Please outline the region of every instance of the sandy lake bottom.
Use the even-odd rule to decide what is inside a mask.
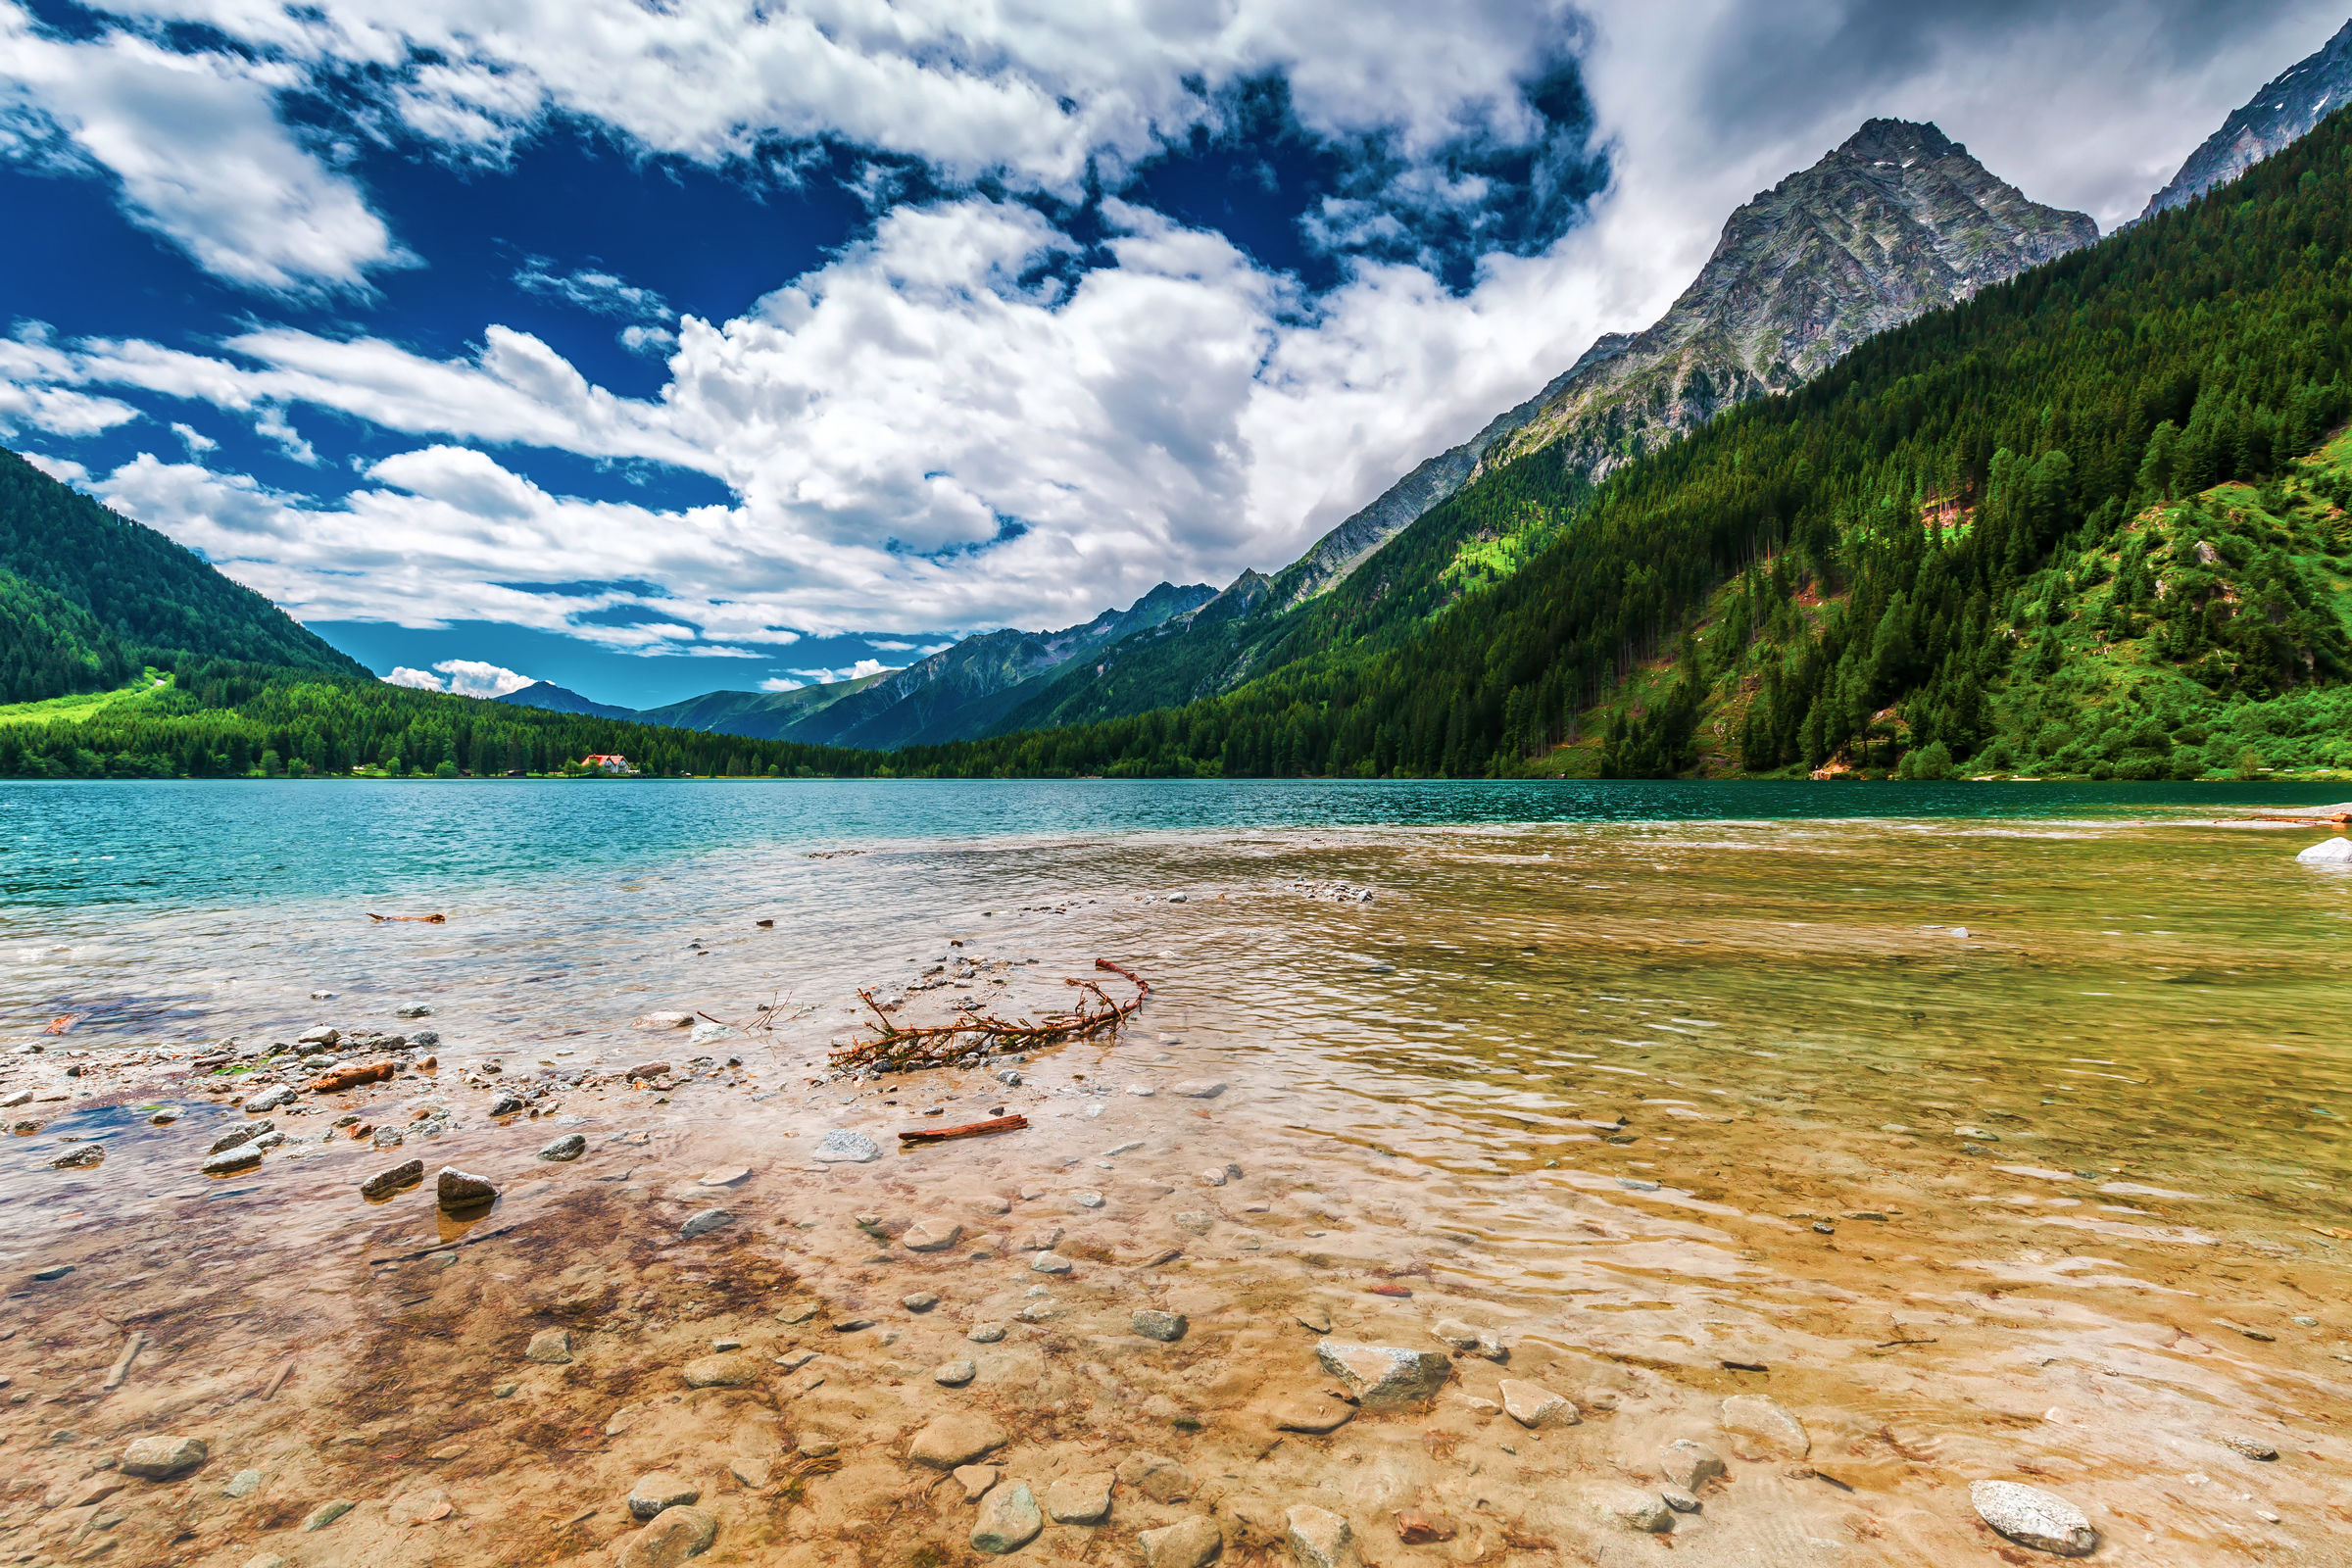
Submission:
[[[2341,972],[2352,881],[2294,863],[2310,839],[2177,821],[1704,823],[1228,832],[722,855],[436,903],[447,923],[370,923],[355,900],[309,898],[202,912],[92,906],[15,919],[5,935],[9,1142],[0,1147],[0,1561],[221,1565],[638,1563],[825,1565],[1316,1563],[1903,1564],[2046,1560],[1980,1521],[1970,1483],[2020,1481],[2067,1498],[2098,1533],[2095,1563],[2352,1563],[2349,1043]],[[911,1022],[1062,1007],[1101,957],[1134,968],[1153,992],[1127,1029],[983,1066],[812,1083],[866,1020],[861,986]],[[314,1079],[271,1045],[335,1027],[337,1060],[398,1062],[397,1076],[267,1111],[281,1141],[240,1172],[199,1170],[251,1094]],[[1002,1109],[1028,1128],[901,1151],[897,1135]],[[433,1177],[446,1164],[499,1188],[487,1211],[441,1212]],[[368,1201],[362,1181],[414,1157],[424,1182]],[[123,1465],[135,1439],[199,1440],[157,1466]],[[870,1138],[876,1158],[816,1160],[835,1131]],[[636,1028],[662,1009],[730,1028]]]

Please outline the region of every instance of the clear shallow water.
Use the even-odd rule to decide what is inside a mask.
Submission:
[[[2328,804],[2342,786],[1994,785],[1510,781],[808,781],[758,782],[388,781],[0,783],[0,906],[133,904],[204,907],[259,900],[347,895],[433,897],[479,885],[672,863],[715,852],[765,847],[792,851],[916,842],[1109,836],[1157,831],[1576,822],[1964,818],[2015,820],[2244,806]]]

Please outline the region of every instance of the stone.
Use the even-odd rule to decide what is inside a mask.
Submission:
[[[735,1217],[728,1210],[713,1208],[698,1212],[688,1218],[680,1228],[680,1236],[685,1239],[693,1239],[733,1224]]]
[[[265,1552],[248,1559],[242,1568],[292,1568],[288,1558],[273,1552]]]
[[[960,1388],[972,1382],[976,1375],[976,1364],[968,1359],[959,1359],[947,1362],[934,1369],[932,1375],[934,1382],[944,1387]]]
[[[2213,1435],[2213,1441],[2249,1459],[2266,1462],[2278,1460],[2278,1451],[2275,1446],[2257,1438],[2241,1433],[2218,1433]]]
[[[1407,1510],[1397,1514],[1396,1520],[1399,1541],[1407,1545],[1440,1544],[1453,1540],[1457,1532],[1451,1525],[1441,1520],[1434,1521],[1419,1512]]]
[[[1199,1176],[1199,1180],[1201,1185],[1211,1187],[1224,1187],[1228,1179],[1222,1168],[1203,1169]]]
[[[1999,1481],[1976,1481],[1970,1487],[1970,1498],[1983,1522],[2014,1543],[2062,1556],[2086,1556],[2096,1548],[2100,1537],[2080,1508],[2056,1494],[2034,1486]]]
[[[1194,1516],[1159,1529],[1142,1531],[1137,1538],[1147,1568],[1203,1568],[1218,1557],[1223,1545],[1222,1534],[1214,1519],[1203,1516]]]
[[[124,1474],[141,1479],[159,1481],[174,1479],[202,1465],[208,1457],[209,1448],[203,1440],[190,1437],[152,1436],[134,1440],[125,1448],[120,1462],[120,1470]]]
[[[538,1158],[552,1162],[568,1162],[578,1158],[586,1152],[587,1144],[584,1136],[576,1132],[562,1136],[543,1146],[538,1152]]]
[[[1106,1202],[1104,1197],[1100,1191],[1086,1190],[1072,1191],[1070,1196],[1073,1202],[1077,1207],[1090,1210],[1102,1208]]]
[[[655,1011],[642,1014],[633,1019],[631,1027],[638,1030],[650,1032],[659,1032],[688,1027],[693,1021],[692,1014],[673,1011]]]
[[[1224,1092],[1227,1086],[1222,1081],[1208,1080],[1191,1080],[1179,1082],[1173,1086],[1173,1092],[1180,1097],[1203,1100],[1216,1098]]]
[[[819,1435],[803,1437],[796,1446],[796,1451],[805,1457],[819,1458],[831,1456],[839,1452],[839,1444],[833,1439]]]
[[[1390,1408],[1412,1403],[1432,1396],[1450,1375],[1452,1363],[1443,1353],[1391,1347],[1372,1347],[1325,1340],[1317,1345],[1318,1360],[1327,1373],[1339,1380],[1362,1409]]]
[[[1211,1227],[1214,1216],[1206,1211],[1188,1210],[1175,1212],[1171,1217],[1172,1223],[1189,1234],[1205,1235]]]
[[[1351,1530],[1345,1517],[1308,1503],[1290,1507],[1285,1514],[1286,1540],[1295,1561],[1302,1568],[1344,1568],[1357,1561]]]
[[[1508,1352],[1494,1334],[1454,1319],[1439,1321],[1433,1328],[1433,1335],[1460,1354],[1474,1354],[1498,1363],[1507,1360]]]
[[[964,1500],[968,1502],[976,1501],[994,1486],[1001,1473],[996,1467],[987,1465],[966,1465],[954,1470],[953,1477],[964,1492]]]
[[[265,1472],[256,1468],[249,1468],[237,1472],[223,1489],[222,1495],[232,1499],[244,1498],[261,1489],[266,1479]]]
[[[736,1481],[748,1489],[757,1490],[766,1487],[771,1479],[772,1467],[767,1459],[755,1457],[739,1457],[729,1461],[728,1471]]]
[[[387,1508],[387,1519],[392,1524],[413,1527],[446,1518],[453,1510],[452,1502],[445,1493],[432,1489],[407,1494],[391,1501]]]
[[[1810,1453],[1810,1436],[1799,1421],[1771,1398],[1761,1396],[1736,1396],[1726,1398],[1721,1404],[1721,1422],[1726,1431],[1749,1440],[1756,1446],[1775,1456],[1801,1458]]]
[[[749,1167],[734,1166],[716,1168],[706,1172],[697,1178],[698,1185],[710,1187],[730,1187],[738,1185],[750,1179],[752,1172]]]
[[[82,1168],[96,1166],[104,1160],[104,1149],[97,1144],[84,1144],[67,1150],[51,1157],[48,1163],[51,1168]]]
[[[437,1205],[446,1210],[459,1210],[488,1205],[498,1197],[499,1189],[488,1179],[446,1165],[438,1173],[436,1180]]]
[[[1023,1242],[1021,1250],[1031,1251],[1052,1251],[1065,1234],[1059,1226],[1048,1226],[1031,1233]]]
[[[615,1558],[615,1568],[672,1568],[707,1551],[715,1540],[719,1526],[713,1516],[698,1508],[681,1505],[663,1511],[625,1540]]]
[[[964,1234],[960,1224],[949,1222],[917,1221],[900,1236],[900,1244],[912,1252],[937,1252],[953,1248]]]
[[[642,1475],[631,1488],[626,1501],[630,1514],[640,1522],[651,1521],[666,1509],[699,1502],[701,1494],[699,1488],[673,1472],[658,1471]]]
[[[761,1373],[759,1363],[749,1357],[737,1354],[715,1354],[689,1360],[680,1370],[688,1388],[739,1387],[755,1383]]]
[[[1661,1488],[1660,1497],[1675,1513],[1693,1514],[1699,1512],[1702,1505],[1698,1497],[1688,1490],[1671,1485]]]
[[[1050,1275],[1060,1275],[1070,1273],[1072,1266],[1070,1259],[1051,1251],[1037,1253],[1031,1260],[1030,1267],[1033,1271]]]
[[[979,1514],[969,1537],[973,1548],[996,1556],[1015,1551],[1032,1541],[1042,1531],[1044,1519],[1029,1486],[1025,1482],[992,1488],[981,1501]]]
[[[1003,1428],[985,1415],[958,1412],[936,1417],[922,1428],[911,1441],[907,1456],[910,1461],[936,1470],[949,1471],[971,1463],[1002,1446],[1009,1440]]]
[[[1572,1402],[1564,1396],[1541,1385],[1522,1380],[1506,1378],[1500,1381],[1499,1394],[1504,1412],[1522,1427],[1532,1430],[1546,1427],[1578,1424],[1580,1419]]]
[[[234,1125],[221,1133],[208,1149],[208,1154],[216,1154],[237,1146],[273,1129],[273,1124],[269,1118],[254,1122]]]
[[[524,1110],[527,1103],[520,1096],[510,1090],[502,1090],[493,1099],[487,1113],[494,1118],[514,1115]]]
[[[1329,1334],[1333,1327],[1329,1313],[1318,1307],[1306,1307],[1294,1310],[1294,1321],[1319,1335]]]
[[[431,1016],[433,1009],[429,1004],[415,1004],[396,1008],[396,1016],[402,1019],[412,1019]]]
[[[298,1098],[295,1090],[285,1085],[274,1085],[256,1092],[240,1103],[240,1109],[249,1114],[260,1115],[291,1103]]]
[[[902,1304],[907,1311],[919,1314],[930,1310],[939,1304],[940,1298],[934,1293],[922,1292],[909,1295],[902,1298]]]
[[[1173,1343],[1183,1338],[1189,1329],[1189,1320],[1184,1314],[1153,1308],[1135,1311],[1130,1319],[1133,1332],[1140,1336],[1164,1343]]]
[[[338,1498],[318,1504],[305,1518],[300,1528],[305,1533],[312,1533],[322,1529],[349,1513],[356,1504],[353,1500]]]
[[[1721,1456],[1711,1447],[1690,1440],[1678,1440],[1667,1445],[1661,1451],[1659,1468],[1662,1478],[1673,1486],[1694,1494],[1709,1480],[1724,1477],[1728,1469]]]
[[[1171,1503],[1190,1499],[1196,1487],[1192,1474],[1174,1460],[1162,1455],[1147,1452],[1132,1455],[1118,1466],[1115,1473],[1118,1481],[1138,1491],[1154,1502]]]
[[[1268,1411],[1278,1429],[1319,1435],[1335,1430],[1355,1415],[1355,1406],[1324,1395],[1309,1395],[1277,1400]]]
[[[536,1332],[529,1341],[525,1353],[526,1361],[542,1364],[568,1364],[572,1359],[570,1337],[568,1331],[557,1327]]]
[[[969,1330],[966,1337],[971,1342],[981,1344],[993,1344],[1001,1342],[1004,1339],[1006,1331],[1004,1324],[993,1322],[984,1322],[975,1325]]]
[[[1635,1488],[1618,1486],[1603,1486],[1589,1494],[1586,1500],[1592,1513],[1604,1523],[1639,1532],[1665,1533],[1673,1529],[1673,1511],[1659,1495]]]
[[[379,1172],[363,1182],[360,1189],[363,1197],[368,1199],[379,1199],[420,1184],[423,1176],[423,1165],[421,1159],[413,1159]]]
[[[2352,840],[2340,836],[2308,847],[2297,854],[2296,858],[2299,862],[2307,864],[2352,864]]]
[[[882,1150],[870,1138],[854,1130],[838,1129],[824,1134],[811,1157],[818,1162],[870,1162],[881,1157]]]
[[[1107,1470],[1058,1478],[1048,1486],[1044,1500],[1045,1511],[1052,1520],[1061,1524],[1100,1525],[1106,1520],[1110,1510],[1113,1474]]]
[[[697,1048],[736,1037],[737,1032],[732,1026],[714,1021],[697,1022],[692,1028],[689,1043]]]

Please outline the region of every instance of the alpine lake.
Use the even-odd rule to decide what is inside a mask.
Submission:
[[[2352,1563],[2351,1043],[2344,1006],[2352,872],[2299,862],[2342,786],[394,782],[0,784],[0,1086],[13,1135],[0,1150],[0,1544],[13,1563],[263,1564],[1951,1564],[2046,1558],[1981,1522],[1971,1484],[2024,1481],[2081,1508],[2099,1563]],[[1150,992],[1117,1025],[1044,1044],[964,1034],[956,1066],[863,1073],[831,1054],[897,1030],[1119,1005]],[[444,1166],[487,1182],[490,1201],[443,1205]],[[1003,1118],[1026,1124],[943,1141],[900,1137]]]

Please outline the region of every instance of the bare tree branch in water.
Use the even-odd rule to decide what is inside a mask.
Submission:
[[[1075,1011],[1050,1014],[1035,1021],[981,1014],[954,1023],[906,1029],[895,1024],[867,989],[858,993],[878,1021],[879,1034],[829,1053],[829,1059],[836,1067],[904,1070],[946,1065],[972,1050],[1037,1047],[1114,1031],[1146,1002],[1152,990],[1146,979],[1108,959],[1097,958],[1096,968],[1119,975],[1137,988],[1136,996],[1123,1003],[1110,998],[1095,981],[1070,978],[1063,983],[1081,992]]]

